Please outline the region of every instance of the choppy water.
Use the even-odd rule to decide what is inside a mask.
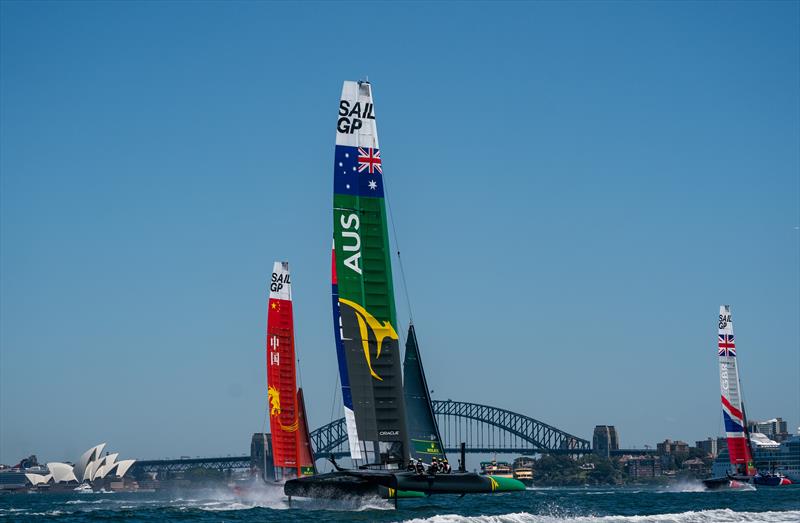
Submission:
[[[149,493],[79,494],[17,494],[0,496],[0,521],[40,521],[75,522],[98,521],[249,521],[268,522],[307,521],[406,521],[430,523],[560,523],[675,523],[800,522],[800,486],[732,492],[705,492],[699,484],[686,484],[667,488],[570,488],[530,489],[525,492],[467,496],[436,496],[424,499],[401,500],[398,511],[387,501],[377,499],[345,502],[324,502],[296,499],[290,507],[279,490],[264,491],[247,499],[238,498],[226,491],[188,491],[182,494]]]

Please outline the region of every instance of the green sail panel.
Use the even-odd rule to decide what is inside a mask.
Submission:
[[[339,354],[345,368],[339,367],[343,380],[347,379],[358,439],[364,445],[367,453],[379,452],[382,460],[405,460],[406,432],[399,345],[383,184],[383,169],[378,140],[371,86],[368,82],[344,82],[339,108],[334,168],[334,279],[338,293],[338,304],[334,302],[334,322],[338,322]],[[382,446],[376,442],[389,443]]]
[[[426,379],[420,355],[419,346],[413,324],[409,326],[403,367],[404,377],[405,404],[408,422],[409,444],[409,455],[416,459],[421,459],[425,462],[430,462],[432,457],[445,458],[442,441],[436,420]]]

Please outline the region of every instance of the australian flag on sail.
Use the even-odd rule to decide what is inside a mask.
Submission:
[[[728,357],[726,356],[734,357],[736,356],[734,340],[734,334],[718,334],[718,355]]]
[[[335,153],[334,176],[334,194],[343,194],[366,197],[383,197],[384,193],[382,177],[382,162],[379,149],[364,147],[341,146],[337,144]]]

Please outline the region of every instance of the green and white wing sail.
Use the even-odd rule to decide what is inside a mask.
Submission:
[[[334,289],[338,294],[338,303],[334,303],[334,327],[337,331],[337,341],[343,389],[346,383],[349,390],[345,393],[345,408],[352,407],[357,433],[367,460],[372,456],[381,461],[405,459],[407,451],[404,447],[406,433],[399,345],[384,194],[384,173],[378,139],[371,85],[366,82],[346,81],[343,86],[338,112],[334,169],[333,225],[334,229]]]

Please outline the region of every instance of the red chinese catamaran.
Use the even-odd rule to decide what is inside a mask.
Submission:
[[[276,482],[315,474],[315,467],[308,429],[302,390],[297,388],[295,347],[291,290],[291,279],[287,262],[275,262],[271,278],[267,322],[267,371],[269,414],[271,434],[273,462]]]

